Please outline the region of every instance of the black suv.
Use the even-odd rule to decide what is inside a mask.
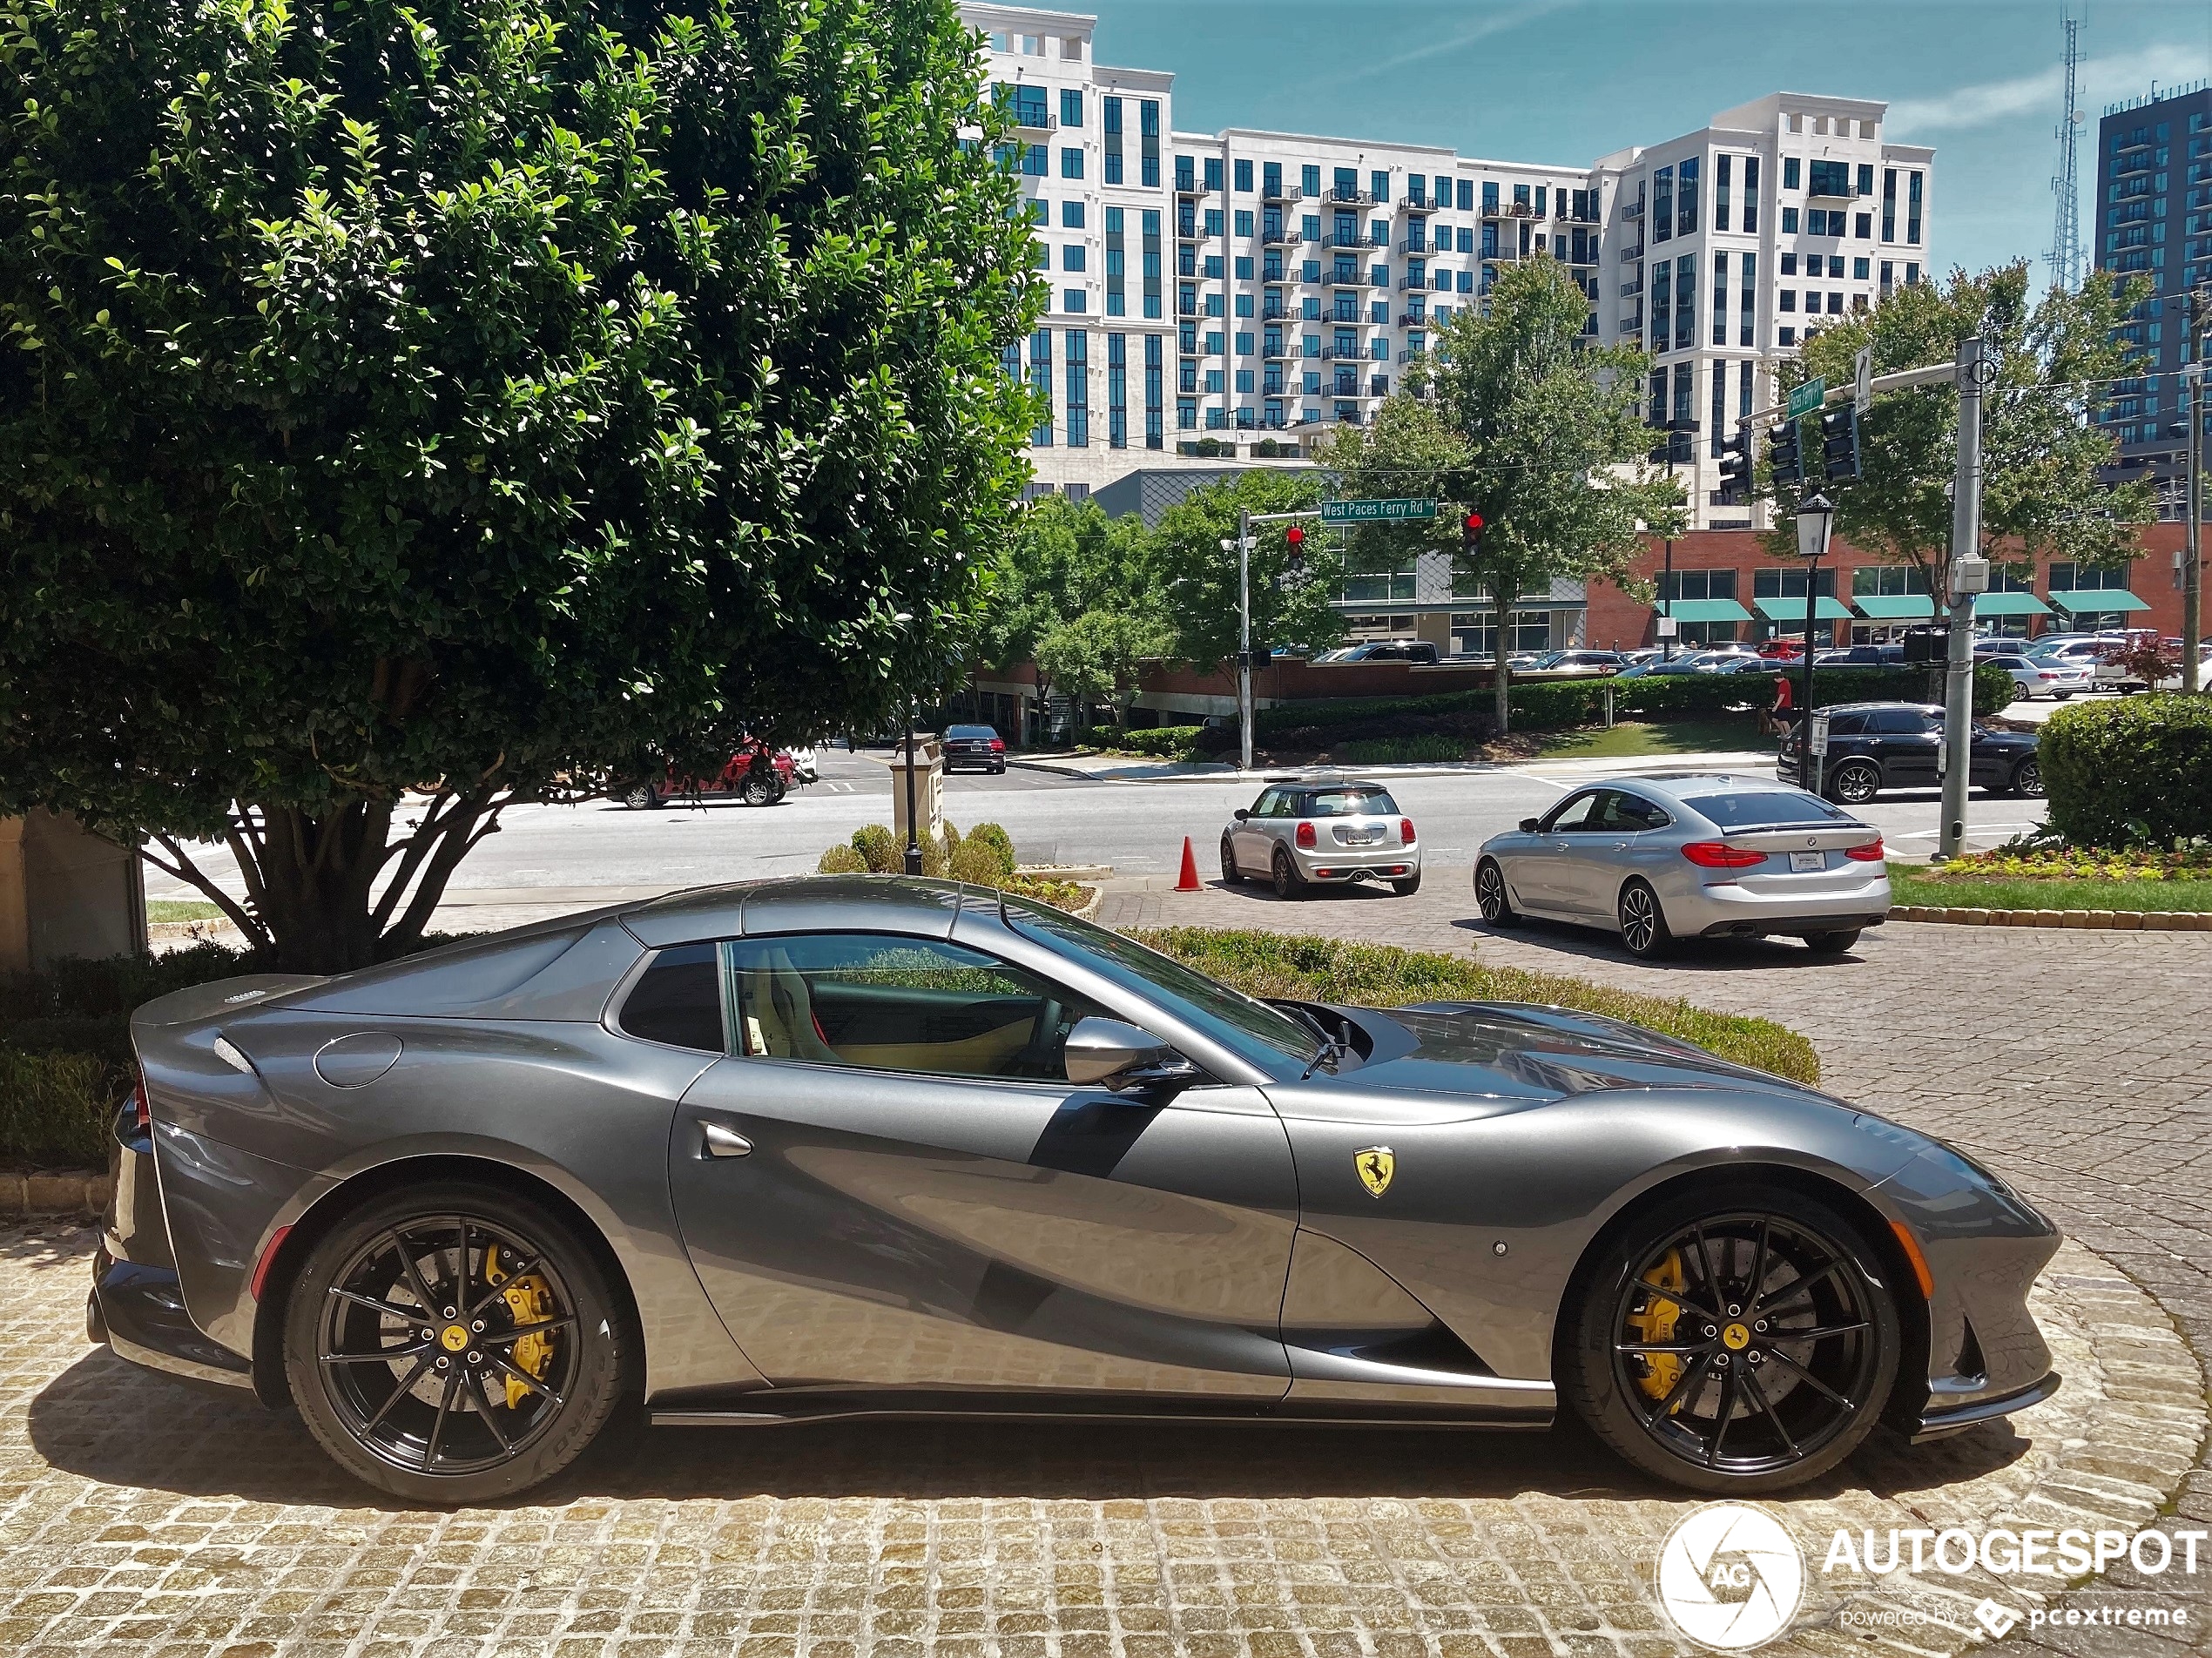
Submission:
[[[1939,705],[1902,703],[1860,703],[1828,707],[1828,747],[1821,772],[1824,794],[1844,805],[1864,804],[1885,789],[1937,789],[1942,785],[1938,762],[1945,711]],[[2044,794],[2035,734],[1989,729],[1976,722],[1972,745],[1969,783],[1999,792],[2040,798]],[[1777,776],[1784,781],[1797,783],[1797,746],[1794,737],[1785,738],[1778,754]]]

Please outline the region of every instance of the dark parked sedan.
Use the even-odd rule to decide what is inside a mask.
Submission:
[[[131,1028],[141,1071],[88,1311],[91,1334],[128,1360],[288,1404],[341,1466],[408,1500],[477,1501],[529,1488],[574,1459],[629,1398],[660,1423],[738,1427],[867,1412],[1400,1422],[1542,1427],[1562,1399],[1641,1468],[1703,1491],[1770,1492],[1831,1469],[1881,1421],[1925,1438],[2035,1403],[2059,1385],[2025,1297],[2058,1238],[2037,1211],[1952,1149],[1807,1088],[1613,1020],[1538,1007],[1447,1001],[1389,1011],[1251,999],[1109,931],[995,891],[895,877],[830,877],[710,889],[565,918],[334,979],[258,975],[174,993],[138,1009]]]
[[[1007,770],[1005,743],[993,726],[959,725],[948,726],[941,741],[943,770],[948,773],[964,765],[995,773],[1002,773]]]
[[[1942,780],[1939,762],[1945,711],[1939,705],[1901,703],[1861,703],[1829,707],[1828,745],[1824,765],[1820,766],[1823,793],[1842,804],[1860,805],[1886,789],[1939,789]],[[2040,798],[2045,793],[2034,733],[1999,730],[1976,723],[1972,745],[1969,783],[1998,792]],[[1797,782],[1797,748],[1795,738],[1785,738],[1777,754],[1777,775],[1783,781]]]

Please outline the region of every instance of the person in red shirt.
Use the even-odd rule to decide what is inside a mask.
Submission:
[[[1774,698],[1770,707],[1761,711],[1761,731],[1766,735],[1782,735],[1791,729],[1795,714],[1791,677],[1785,673],[1777,676]]]

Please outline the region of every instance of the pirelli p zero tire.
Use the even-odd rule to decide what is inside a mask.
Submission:
[[[1888,1272],[1865,1235],[1830,1205],[1800,1190],[1750,1184],[1666,1198],[1633,1217],[1582,1274],[1561,1335],[1560,1379],[1563,1396],[1602,1439],[1629,1462],[1659,1477],[1701,1492],[1757,1496],[1815,1479],[1849,1456],[1874,1427],[1897,1377],[1901,1345],[1899,1316]]]
[[[543,1205],[492,1186],[443,1180],[373,1198],[339,1221],[302,1262],[285,1309],[284,1357],[292,1395],[307,1427],[336,1462],[365,1482],[413,1502],[473,1503],[509,1496],[536,1486],[572,1463],[604,1429],[621,1397],[633,1338],[596,1257]]]

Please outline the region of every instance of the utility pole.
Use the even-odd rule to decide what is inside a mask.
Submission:
[[[1939,853],[1947,860],[1963,853],[1973,732],[1973,624],[1975,596],[1987,588],[1989,569],[1979,550],[1983,394],[1996,379],[1998,365],[1985,340],[1978,334],[1962,342],[1957,359],[1958,437],[1951,556],[1948,568],[1949,623]]]
[[[2182,377],[2184,413],[2187,420],[2181,676],[2183,691],[2193,694],[2202,689],[2200,659],[2202,629],[2202,580],[2201,527],[2203,512],[2202,476],[2205,375],[2198,321],[2199,293],[2194,290],[2181,296],[2184,320]]]
[[[1251,518],[1248,509],[1239,512],[1238,546],[1239,573],[1239,597],[1238,704],[1240,731],[1240,770],[1247,773],[1253,770],[1254,749],[1250,577],[1250,556],[1251,546]]]

